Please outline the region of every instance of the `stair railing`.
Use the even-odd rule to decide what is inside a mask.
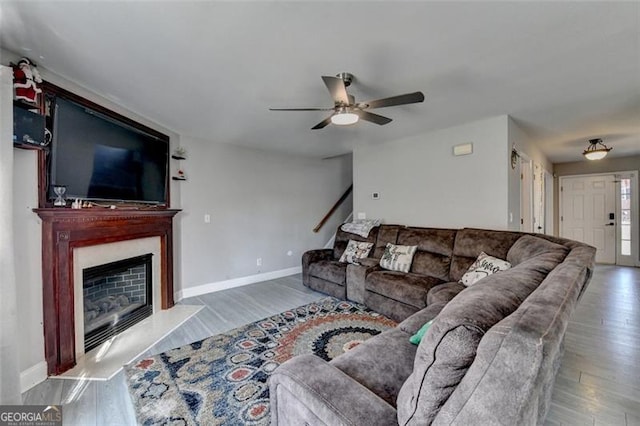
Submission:
[[[353,190],[353,183],[347,189],[341,197],[327,213],[316,226],[313,230],[316,234],[325,224],[336,211],[342,204],[346,200]]]

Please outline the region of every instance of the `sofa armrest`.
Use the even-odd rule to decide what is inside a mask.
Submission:
[[[315,250],[311,250],[304,253],[302,257],[302,276],[303,284],[308,287],[310,282],[309,267],[311,264],[322,260],[329,260],[333,258],[333,249],[319,249]]]
[[[348,264],[346,272],[346,291],[348,300],[364,304],[365,288],[365,280],[367,275],[371,272],[380,268],[376,259],[364,258],[366,259],[360,259],[361,263],[359,264]],[[375,260],[375,262],[370,262],[362,263],[367,260]]]
[[[385,426],[397,423],[397,411],[385,401],[338,369],[315,355],[307,354],[295,357],[283,364],[275,370],[270,379],[270,392],[272,425],[358,425]]]

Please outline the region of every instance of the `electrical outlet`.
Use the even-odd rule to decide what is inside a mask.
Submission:
[[[204,217],[204,221],[205,223],[209,223],[211,222],[211,218],[210,214],[205,214]]]
[[[257,266],[262,266],[262,258],[257,258],[256,263]]]
[[[366,213],[364,212],[358,212],[357,215],[357,219],[363,220],[366,219]]]
[[[287,256],[292,256],[293,255],[293,251],[289,250],[287,253]]]

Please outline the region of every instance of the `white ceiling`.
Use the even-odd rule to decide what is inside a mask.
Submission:
[[[612,156],[640,154],[640,2],[468,2],[345,2],[341,1],[251,2],[116,2],[2,1],[0,7],[3,48],[31,57],[40,65],[178,133],[215,141],[322,157],[349,152],[355,143],[378,143],[508,113],[535,139],[553,162],[579,160],[589,138],[600,137],[613,148]],[[330,126],[322,130],[309,129],[327,116],[327,112],[269,112],[268,107],[333,106],[320,76],[346,71],[354,73],[357,80],[348,90],[361,101],[421,90],[426,94],[426,103],[374,110],[395,120],[384,127],[364,122],[347,127]]]

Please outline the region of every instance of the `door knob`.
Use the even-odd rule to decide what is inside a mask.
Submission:
[[[611,222],[612,223],[605,224],[605,226],[614,226],[615,224]]]

